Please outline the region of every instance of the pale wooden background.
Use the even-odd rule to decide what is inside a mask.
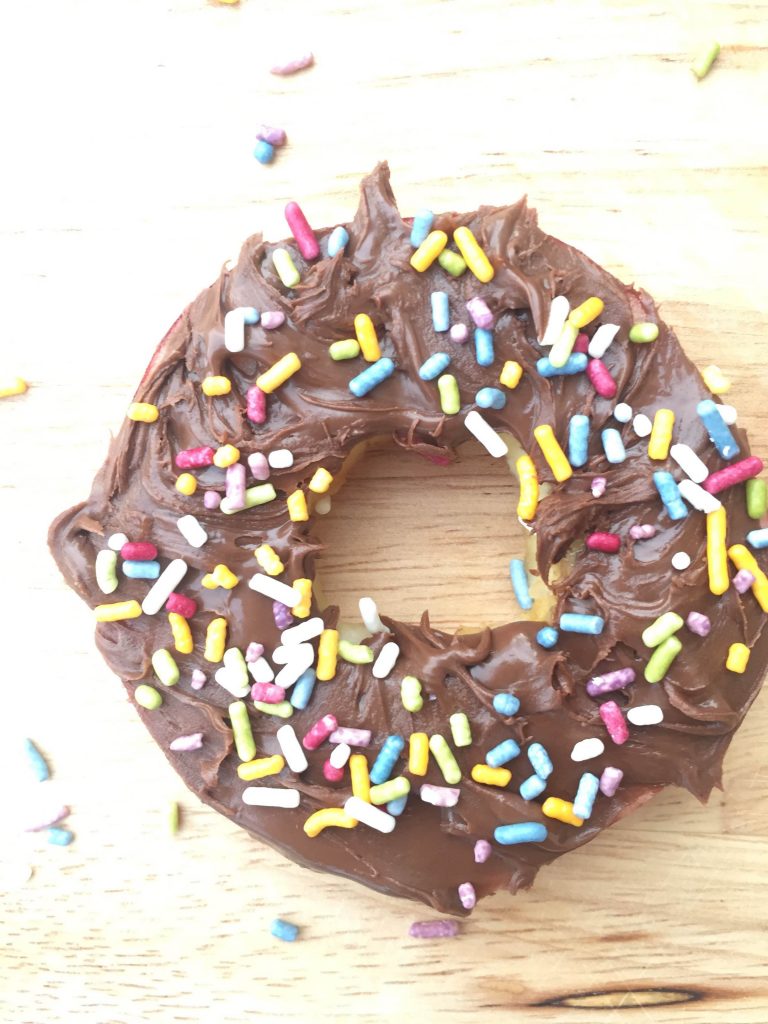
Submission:
[[[0,246],[3,291],[0,368],[33,382],[26,397],[0,402],[3,580],[5,813],[23,789],[12,743],[17,733],[33,735],[50,755],[60,793],[72,806],[77,842],[66,850],[21,842],[9,826],[2,847],[4,895],[0,926],[0,1017],[7,1022],[263,1021],[352,1020],[548,1021],[765,1022],[768,1017],[765,866],[768,849],[768,701],[759,699],[726,761],[726,791],[703,809],[685,794],[668,793],[591,845],[545,871],[532,893],[485,902],[454,943],[418,943],[405,934],[422,909],[292,867],[185,794],[90,644],[91,616],[61,582],[44,548],[45,530],[54,513],[83,496],[155,343],[182,308],[254,229],[281,236],[283,201],[297,197],[317,225],[351,217],[359,176],[387,156],[403,210],[465,208],[531,195],[546,227],[653,293],[701,366],[716,360],[734,381],[732,396],[759,452],[768,453],[764,392],[768,208],[766,139],[768,14],[766,3],[529,2],[261,2],[244,0],[239,8],[207,6],[202,0],[40,0],[3,5],[0,18],[3,153]],[[354,520],[375,509],[385,542],[401,550],[372,550],[378,596],[404,617],[419,615],[426,595],[440,625],[503,618],[511,605],[505,563],[515,539],[512,484],[485,460],[470,458],[426,497],[421,463],[378,452],[357,470],[324,531],[335,544],[324,577],[325,590],[350,608],[362,585],[353,565],[367,551]],[[271,168],[250,157],[253,129],[262,119],[285,126],[292,142]],[[306,47],[317,52],[316,68],[287,81],[266,73],[274,58]],[[697,84],[687,66],[699,43],[715,35],[725,50],[710,78]],[[268,923],[278,913],[303,925],[303,941],[288,947],[269,938]],[[602,1011],[539,1004],[584,992],[610,992]],[[175,797],[184,804],[184,831],[174,840],[164,834],[163,807]],[[682,991],[683,1002],[642,1010],[657,988]],[[35,876],[21,885],[18,871],[31,862]]]

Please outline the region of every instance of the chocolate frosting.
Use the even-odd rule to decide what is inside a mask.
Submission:
[[[151,652],[173,647],[166,613],[96,626],[96,642],[130,695],[141,680],[159,687],[165,701],[158,711],[136,710],[185,783],[207,803],[294,860],[451,913],[466,913],[457,895],[458,884],[472,881],[478,896],[530,886],[540,866],[583,844],[667,785],[682,786],[703,800],[720,780],[724,752],[758,690],[767,654],[763,615],[752,593],[714,596],[708,591],[704,515],[693,510],[683,521],[670,521],[652,483],[653,470],[678,467],[648,460],[646,442],[611,417],[618,400],[651,417],[659,407],[675,410],[674,440],[690,445],[712,471],[724,466],[695,410],[709,392],[647,294],[618,281],[578,251],[542,232],[526,203],[439,215],[434,226],[448,232],[468,224],[496,270],[492,282],[482,286],[469,272],[454,280],[436,264],[420,275],[410,267],[410,229],[394,202],[385,163],[364,180],[346,251],[327,258],[328,229],[318,233],[322,257],[308,265],[286,241],[303,279],[293,291],[280,284],[270,257],[276,246],[255,235],[247,240],[237,262],[189,306],[160,343],[135,397],[159,407],[154,425],[125,420],[86,501],[59,516],[50,529],[50,547],[67,581],[89,605],[144,597],[150,583],[121,577],[118,591],[107,599],[96,586],[93,561],[113,531],[157,544],[162,565],[180,556],[191,568],[179,589],[198,601],[192,655],[173,654],[182,671],[179,685],[164,688],[152,675]],[[540,481],[554,483],[535,516],[538,568],[543,580],[570,545],[592,531],[609,530],[623,537],[618,556],[581,549],[569,574],[554,585],[557,619],[562,611],[602,615],[606,629],[596,637],[561,632],[557,646],[546,651],[535,640],[543,622],[517,621],[472,635],[449,635],[431,628],[426,611],[418,626],[383,616],[388,631],[367,639],[375,652],[394,638],[402,653],[387,679],[375,680],[370,667],[339,662],[335,679],[317,684],[308,707],[290,719],[299,738],[324,714],[334,714],[340,725],[372,730],[369,765],[389,734],[449,733],[449,715],[463,710],[471,722],[473,745],[454,750],[463,774],[457,806],[439,809],[419,800],[420,783],[446,784],[432,759],[425,779],[413,778],[409,803],[389,836],[362,825],[305,836],[302,825],[311,812],[343,803],[351,793],[348,769],[339,785],[327,782],[321,769],[330,745],[308,754],[310,768],[299,776],[287,770],[258,784],[299,788],[302,800],[297,810],[245,806],[227,710],[233,696],[213,681],[213,668],[202,656],[206,625],[216,615],[228,619],[228,648],[259,640],[269,655],[280,642],[270,600],[248,589],[258,544],[270,543],[287,566],[280,579],[314,578],[319,545],[313,537],[313,514],[304,524],[290,521],[285,498],[322,466],[336,476],[350,450],[367,439],[391,434],[401,447],[447,462],[468,434],[463,421],[479,388],[496,385],[501,366],[517,359],[525,373],[503,409],[481,411],[493,426],[514,436],[534,460]],[[565,293],[573,306],[595,294],[606,303],[600,321],[621,325],[604,361],[619,386],[615,401],[598,397],[585,375],[544,379],[535,368],[551,299]],[[271,472],[278,500],[230,516],[203,508],[203,489],[224,489],[224,470],[195,470],[201,488],[190,498],[176,492],[174,457],[181,449],[229,444],[247,454],[289,448],[294,466]],[[657,703],[665,715],[660,726],[631,728],[625,745],[612,744],[584,684],[592,675],[630,666],[638,679],[613,697],[626,709]],[[533,771],[524,752],[509,764],[513,782],[505,788],[479,785],[469,775],[490,749],[510,735],[523,747],[536,740],[548,749],[555,767],[543,797],[526,803],[516,790]],[[455,345],[432,330],[430,292],[447,291],[453,315],[469,324],[464,304],[480,294],[495,315],[495,362],[485,369],[476,363],[472,345]],[[351,336],[355,314],[369,313],[396,373],[361,400],[352,396],[347,382],[367,364],[331,361],[329,343]],[[683,650],[659,685],[642,679],[650,651],[641,642],[642,629],[666,610],[705,613],[713,625],[706,639],[682,629]],[[535,426],[549,422],[563,445],[574,413],[591,417],[589,463],[558,486],[532,434]],[[598,775],[609,764],[625,773],[615,797],[598,796],[591,818],[578,828],[543,816],[540,803],[549,795],[571,800],[584,770]],[[300,354],[302,369],[268,398],[267,422],[253,425],[245,415],[245,393],[260,373],[289,351]],[[449,350],[463,401],[460,415],[444,416],[435,382],[420,380],[417,370],[431,352]],[[244,352],[224,348],[224,314],[238,305],[285,312],[286,323],[276,331],[248,325]],[[494,827],[522,821],[543,822],[549,831],[545,842],[505,847],[493,841]],[[741,486],[720,494],[727,510],[729,543],[742,542],[750,523]],[[261,713],[248,704],[259,757],[280,752],[274,733],[284,721]],[[628,452],[625,463],[610,466],[601,451],[600,430],[618,426]],[[191,512],[203,523],[210,540],[200,550],[190,547],[177,528],[178,518]],[[422,680],[424,710],[413,715],[403,708],[399,686],[406,673]],[[203,590],[200,579],[222,562],[242,579],[234,589]],[[726,650],[736,640],[749,645],[753,655],[743,676],[725,671]],[[604,754],[582,765],[570,759],[575,742],[593,735],[605,740]],[[496,691],[515,692],[521,703],[519,715],[505,720],[491,706]],[[200,390],[202,378],[220,373],[232,379],[232,394],[211,399]],[[639,320],[659,323],[658,341],[631,345],[626,333]],[[171,752],[174,737],[199,732],[205,738],[199,751]],[[628,530],[637,523],[655,524],[659,532],[650,540],[632,541]],[[474,863],[473,848],[478,839],[489,839],[494,850],[486,863]],[[669,561],[677,550],[691,554],[691,568],[675,573]],[[604,496],[593,498],[589,485],[596,474],[607,478]],[[334,627],[339,611],[315,606],[312,612]],[[194,667],[210,678],[199,692],[189,685]],[[744,457],[750,452],[743,431],[734,428]],[[393,774],[408,774],[402,760]]]

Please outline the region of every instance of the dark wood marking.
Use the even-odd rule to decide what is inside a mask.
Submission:
[[[640,1009],[699,1001],[705,998],[705,993],[700,990],[675,988],[642,988],[634,989],[628,988],[576,993],[550,998],[533,1005],[540,1006],[554,1006],[593,1010]]]

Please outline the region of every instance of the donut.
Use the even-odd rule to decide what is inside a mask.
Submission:
[[[362,181],[359,208],[350,224],[315,232],[296,203],[285,210],[293,237],[276,244],[249,237],[236,261],[186,309],[159,344],[87,500],[60,515],[51,526],[50,547],[68,584],[95,610],[97,646],[176,772],[201,800],[296,862],[461,916],[489,893],[529,888],[541,866],[582,845],[668,786],[682,787],[703,801],[720,782],[724,753],[758,690],[768,654],[768,580],[764,573],[765,486],[743,430],[708,387],[645,292],[620,282],[579,251],[544,233],[526,202],[467,213],[400,215],[384,163]],[[467,633],[433,629],[426,610],[418,624],[398,621],[361,592],[361,622],[344,624],[313,587],[319,554],[316,519],[335,500],[352,455],[373,438],[391,437],[400,448],[450,468],[458,447],[474,435],[490,458],[507,459],[521,480],[517,518],[529,534],[531,558],[512,561],[508,624]],[[434,549],[449,559],[437,519]],[[510,533],[521,529],[510,508]]]

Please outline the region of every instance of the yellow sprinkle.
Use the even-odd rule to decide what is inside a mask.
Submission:
[[[279,754],[270,756],[244,762],[238,765],[237,772],[240,779],[244,781],[251,781],[277,774],[285,767],[285,759]]]
[[[169,622],[173,637],[176,651],[183,654],[188,654],[192,653],[194,646],[190,625],[186,619],[177,613],[171,612],[168,616]]]
[[[240,453],[238,448],[230,444],[226,444],[218,448],[215,453],[213,458],[213,462],[216,467],[223,469],[233,465],[239,461]]]
[[[504,363],[499,379],[503,385],[511,389],[515,389],[518,385],[521,379],[523,372],[523,368],[517,361],[509,360]]]
[[[449,238],[446,233],[436,229],[430,233],[413,254],[410,261],[411,267],[420,272],[424,272],[431,266],[446,246]]]
[[[730,582],[728,572],[726,540],[727,525],[726,508],[722,506],[706,515],[707,550],[707,558],[709,587],[712,594],[719,595],[723,594],[728,590]]]
[[[175,835],[179,832],[180,818],[180,804],[176,801],[170,801],[167,808],[167,824],[168,830],[171,835]]]
[[[326,629],[321,632],[318,647],[316,678],[320,681],[329,681],[335,677],[338,653],[339,635],[338,630]]]
[[[548,357],[552,366],[559,368],[564,367],[572,353],[576,341],[578,336],[578,328],[569,321],[566,321],[561,329],[550,350]]]
[[[381,353],[376,330],[370,316],[364,313],[360,313],[355,316],[354,325],[356,336],[364,359],[369,362],[375,362],[381,357]]]
[[[300,601],[294,606],[291,609],[292,614],[299,618],[307,618],[310,614],[312,594],[312,579],[301,578],[293,581],[292,587],[300,593],[301,597]]]
[[[323,494],[327,492],[333,480],[332,474],[324,468],[320,467],[315,472],[308,485],[310,491],[319,494]]]
[[[227,620],[223,618],[215,618],[209,624],[207,628],[204,655],[205,660],[214,663],[222,662],[225,648],[227,629]]]
[[[175,487],[177,491],[184,495],[189,496],[193,495],[197,488],[197,479],[190,473],[182,473],[176,478]]]
[[[351,784],[353,795],[358,797],[365,802],[370,802],[370,782],[367,758],[364,754],[357,753],[350,755],[349,762]]]
[[[286,499],[290,519],[294,522],[301,522],[309,520],[309,516],[305,494],[302,490],[298,489],[291,494]]]
[[[713,364],[704,368],[701,372],[705,383],[710,392],[716,395],[726,394],[731,388],[731,384],[730,379],[726,378],[722,370],[717,366]]]
[[[285,355],[257,378],[255,383],[265,394],[270,394],[283,384],[301,368],[301,360],[296,353],[292,352]]]
[[[10,397],[25,393],[28,387],[27,383],[21,377],[16,377],[0,381],[0,398]]]
[[[726,662],[726,669],[735,673],[742,674],[746,670],[750,656],[750,650],[745,644],[737,642],[730,645]]]
[[[675,420],[675,415],[673,411],[668,409],[658,409],[654,416],[652,428],[648,444],[648,457],[653,460],[662,461],[668,459],[672,436],[673,427]]]
[[[743,545],[737,544],[728,548],[727,554],[738,570],[744,569],[750,572],[755,578],[751,589],[762,610],[768,614],[768,579],[765,574],[760,568],[752,553]]]
[[[590,297],[570,312],[568,319],[572,325],[579,329],[584,327],[589,324],[600,316],[604,309],[604,303],[599,297]]]
[[[211,574],[217,586],[227,590],[233,589],[240,580],[225,564],[217,564]]]
[[[276,248],[272,254],[272,259],[274,267],[284,286],[288,288],[294,288],[301,280],[299,272],[288,250],[281,248]]]
[[[127,417],[134,421],[148,423],[153,423],[158,419],[159,413],[158,407],[153,404],[141,402],[134,402],[128,407]],[[0,391],[0,397],[4,397],[1,390]],[[27,390],[25,384],[24,390]],[[20,392],[11,392],[15,394]]]
[[[232,385],[230,379],[224,376],[210,376],[203,379],[201,386],[204,393],[210,397],[215,397],[224,395],[230,393]]]
[[[584,823],[582,819],[573,814],[573,803],[565,800],[553,797],[549,797],[544,802],[541,808],[543,813],[549,817],[574,826],[579,827]]]
[[[139,617],[142,613],[140,603],[135,600],[129,600],[127,601],[117,602],[99,605],[94,608],[95,617],[97,622],[109,622],[120,621]]]
[[[520,491],[517,512],[518,516],[528,522],[534,518],[537,508],[539,492],[538,480],[534,461],[527,455],[522,455],[516,461],[516,468],[520,483]]]
[[[439,377],[437,382],[442,412],[448,415],[455,415],[460,411],[461,405],[460,393],[457,380],[455,376],[451,374],[444,374]]]
[[[328,827],[353,828],[358,824],[357,820],[348,816],[342,808],[322,808],[308,817],[303,826],[304,832],[311,838],[315,837]]]
[[[501,787],[507,786],[511,780],[512,774],[510,770],[502,767],[495,768],[485,764],[477,764],[472,767],[471,773],[472,779],[477,782],[486,785],[491,785]]]
[[[426,776],[429,763],[429,738],[427,734],[423,732],[415,732],[410,735],[409,744],[409,757],[408,770],[411,774],[419,776]]]
[[[564,453],[555,436],[551,425],[545,424],[536,427],[533,432],[535,437],[556,480],[562,482],[570,478],[573,472],[571,467]]]
[[[284,564],[271,546],[266,544],[261,544],[254,552],[255,556],[260,567],[270,576],[279,576],[284,570]]]
[[[455,242],[469,269],[477,279],[484,283],[490,282],[494,276],[494,269],[485,253],[480,246],[469,227],[463,226],[456,229],[453,236]]]
[[[211,590],[217,589],[219,585],[216,579],[213,575],[209,573],[204,575],[201,580],[201,585],[204,589]]]

